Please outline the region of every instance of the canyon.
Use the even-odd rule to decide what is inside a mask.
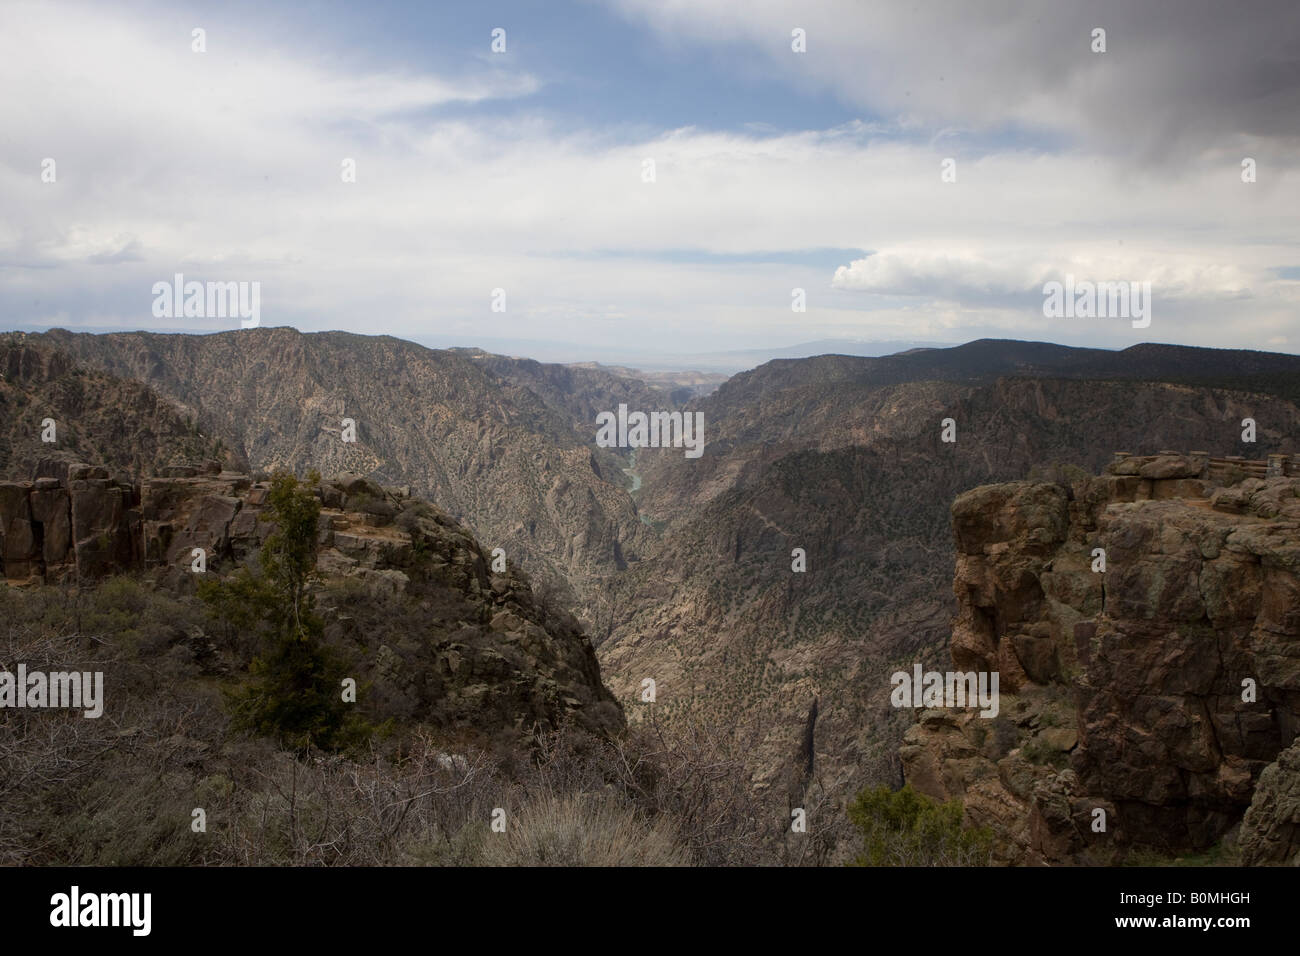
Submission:
[[[1087,861],[1143,845],[1171,854],[1216,845],[1244,815],[1261,820],[1239,781],[1290,807],[1289,723],[1277,715],[1262,739],[1245,713],[1231,761],[1195,754],[1182,797],[1168,765],[1158,794],[1110,781],[1091,790],[1125,839],[1080,844],[1045,822],[1029,833],[1030,804],[1041,766],[996,790],[990,768],[1019,748],[1063,773],[1088,724],[1070,713],[1069,663],[1075,624],[1097,619],[1073,550],[1040,586],[1078,587],[1083,609],[1010,636],[1017,668],[999,669],[1003,696],[1047,703],[979,722],[991,736],[966,757],[949,714],[892,707],[892,673],[942,670],[963,651],[962,600],[950,584],[972,565],[951,510],[976,489],[1029,479],[1050,504],[1029,508],[1058,547],[1073,534],[1071,489],[1127,448],[1138,471],[1163,449],[1209,448],[1217,464],[1212,482],[1188,456],[1164,456],[1160,467],[1197,472],[1177,478],[1114,474],[1086,486],[1116,506],[1138,504],[1143,481],[1154,482],[1149,505],[1221,484],[1227,491],[1258,478],[1245,460],[1293,454],[1300,421],[1300,357],[1151,345],[1113,352],[1030,343],[982,341],[879,358],[832,356],[768,362],[705,395],[595,369],[549,365],[470,350],[432,350],[386,337],[255,329],[208,336],[45,333],[9,342],[1,397],[12,411],[3,465],[16,478],[12,556],[14,580],[69,580],[112,554],[180,576],[184,544],[237,555],[243,538],[204,529],[203,509],[169,518],[151,482],[255,480],[271,468],[353,475],[404,499],[426,498],[486,551],[501,547],[542,605],[573,610],[573,631],[594,647],[599,666],[581,709],[592,713],[604,687],[627,721],[729,741],[745,758],[749,787],[769,801],[837,801],[867,785],[899,786],[910,774],[933,794],[963,795],[972,821],[1022,820],[999,830],[1004,861]],[[707,417],[711,436],[697,460],[674,449],[602,449],[595,440],[595,415],[621,405]],[[31,437],[46,414],[69,423],[75,444],[54,453]],[[139,515],[138,537],[98,539],[116,510]],[[68,538],[46,516],[50,493],[68,495]],[[1106,574],[1121,582],[1133,571],[1111,544]],[[1287,855],[1281,823],[1253,831]],[[63,456],[99,470],[64,473],[44,460]],[[1055,780],[1061,794],[1052,813],[1086,795]],[[340,441],[338,418],[357,421],[357,442]],[[930,748],[916,749],[930,730],[957,749]],[[104,433],[149,436],[152,443],[104,440]],[[942,420],[956,422],[957,442],[941,441]],[[363,565],[350,575],[378,588],[372,570]],[[105,413],[99,395],[120,399],[121,413]],[[1241,441],[1246,418],[1257,423],[1254,443]],[[1281,688],[1257,674],[1264,700]],[[640,697],[647,678],[658,688],[653,704]],[[208,497],[237,498],[249,492],[231,487]],[[222,527],[224,504],[206,504]]]

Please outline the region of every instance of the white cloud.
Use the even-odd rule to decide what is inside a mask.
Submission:
[[[701,347],[839,336],[957,337],[952,330],[1052,338],[1037,308],[1003,301],[1067,272],[1150,280],[1180,304],[1176,331],[1160,339],[1225,345],[1256,336],[1297,338],[1296,284],[1274,279],[1271,268],[1300,263],[1300,177],[1293,155],[1265,164],[1259,184],[1241,184],[1234,156],[1202,151],[1178,167],[1132,165],[1102,149],[1053,154],[1013,149],[962,156],[960,134],[942,137],[938,147],[889,135],[898,126],[860,124],[802,133],[672,130],[629,145],[595,130],[561,133],[540,117],[472,119],[438,113],[437,104],[528,95],[539,83],[527,75],[486,70],[474,77],[398,74],[352,75],[302,51],[261,47],[211,23],[208,54],[190,53],[188,37],[98,6],[70,9],[18,3],[0,11],[0,202],[0,310],[22,319],[150,326],[151,284],[180,270],[199,279],[261,280],[264,323],[430,337],[446,334],[576,339],[662,349],[665,339]],[[657,253],[687,248],[723,254],[826,248],[871,249],[877,254],[836,269],[803,265],[667,262]],[[941,182],[939,160],[957,151],[957,183]],[[39,161],[48,155],[58,160],[58,183],[41,183]],[[809,312],[791,313],[790,289],[808,289]],[[509,312],[490,313],[489,294],[507,288]],[[704,6],[718,30],[730,29],[731,14]],[[340,163],[355,158],[358,182],[341,182]],[[656,161],[657,182],[640,181],[645,157]],[[810,31],[810,57],[829,25]]]
[[[946,247],[886,249],[837,269],[832,284],[834,288],[887,295],[935,298],[975,305],[1011,297],[1041,295],[1044,284],[1071,276],[1081,281],[1151,283],[1155,294],[1166,299],[1219,300],[1240,298],[1276,282],[1270,270],[1211,258],[1206,260],[1190,250],[1174,251],[1129,246],[1119,255],[1115,250],[1089,249],[1074,244],[1063,248],[1012,248],[1000,250],[958,251]]]

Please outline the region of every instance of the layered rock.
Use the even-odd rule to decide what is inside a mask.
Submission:
[[[1172,455],[1065,486],[1022,482],[975,488],[953,503],[958,611],[950,649],[955,669],[999,672],[1003,713],[992,722],[963,711],[931,711],[908,731],[901,754],[906,778],[933,797],[963,799],[970,822],[994,826],[1005,859],[1013,862],[1102,861],[1139,844],[1173,854],[1207,849],[1242,820],[1264,772],[1300,730],[1300,478],[1249,479],[1224,489],[1195,478],[1196,462]],[[1294,809],[1289,764],[1269,769],[1275,811],[1256,811],[1257,826],[1274,832]],[[1262,855],[1290,845],[1285,835],[1258,838]]]

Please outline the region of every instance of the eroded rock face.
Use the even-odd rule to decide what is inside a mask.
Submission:
[[[970,822],[994,826],[1008,862],[1101,862],[1138,843],[1171,853],[1206,849],[1240,821],[1257,793],[1270,793],[1270,810],[1256,810],[1257,854],[1290,853],[1288,794],[1300,790],[1290,763],[1277,757],[1300,733],[1300,478],[1250,479],[1204,496],[1204,483],[1189,478],[1193,460],[1172,456],[1070,486],[1020,482],[972,489],[952,505],[958,554],[954,587],[959,607],[951,637],[955,669],[1000,671],[1003,713],[992,722],[964,712],[925,717],[908,731],[902,754],[906,778],[932,797],[963,799]],[[1105,831],[1096,827],[1097,810],[1105,811]],[[1102,548],[1106,570],[1093,569]],[[1273,763],[1266,791],[1260,776]]]
[[[29,498],[32,520],[41,525],[43,538],[41,558],[47,568],[56,567],[63,562],[73,542],[72,533],[71,500],[68,490],[55,478],[41,478],[36,480]]]
[[[8,578],[22,580],[30,577],[38,568],[41,548],[37,548],[37,535],[32,523],[30,495],[32,488],[27,483],[5,482],[0,484],[0,530],[3,534],[3,546],[0,551]]]
[[[106,477],[69,479],[72,536],[78,578],[91,580],[137,567],[139,563],[140,519],[138,508],[133,507],[138,500],[138,491],[135,486],[119,484]]]
[[[249,476],[221,472],[212,475],[147,479],[142,485],[143,552],[147,566],[177,567],[190,564],[193,548],[203,549],[207,562],[216,564],[241,558],[259,545],[265,534],[255,521],[236,522],[247,500],[261,502],[266,491],[255,494]]]
[[[251,487],[249,476],[226,473],[215,475],[201,467],[175,466],[167,470],[186,476],[147,479],[142,483],[110,478],[106,468],[52,458],[39,463],[33,482],[0,482],[0,557],[5,578],[12,584],[94,580],[113,574],[185,563],[192,548],[201,546],[216,557],[233,555],[232,521],[243,505],[237,495]],[[254,527],[237,528],[256,540]]]

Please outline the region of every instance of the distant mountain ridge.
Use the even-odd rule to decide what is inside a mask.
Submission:
[[[829,354],[802,360],[778,359],[733,377],[723,388],[745,390],[746,384],[768,388],[774,383],[789,385],[795,380],[843,380],[880,385],[922,381],[990,381],[1004,376],[1175,381],[1195,381],[1257,379],[1255,390],[1273,376],[1300,373],[1300,356],[1251,350],[1226,350],[1174,345],[1140,344],[1118,351],[1009,340],[982,339],[951,348],[917,350],[876,358]]]
[[[233,467],[247,467],[247,461],[219,439],[203,434],[193,416],[187,415],[148,386],[85,367],[62,350],[49,348],[20,333],[0,337],[0,474],[30,480],[39,461],[54,456],[92,460],[119,473],[137,475],[151,472],[177,458],[215,458]]]

